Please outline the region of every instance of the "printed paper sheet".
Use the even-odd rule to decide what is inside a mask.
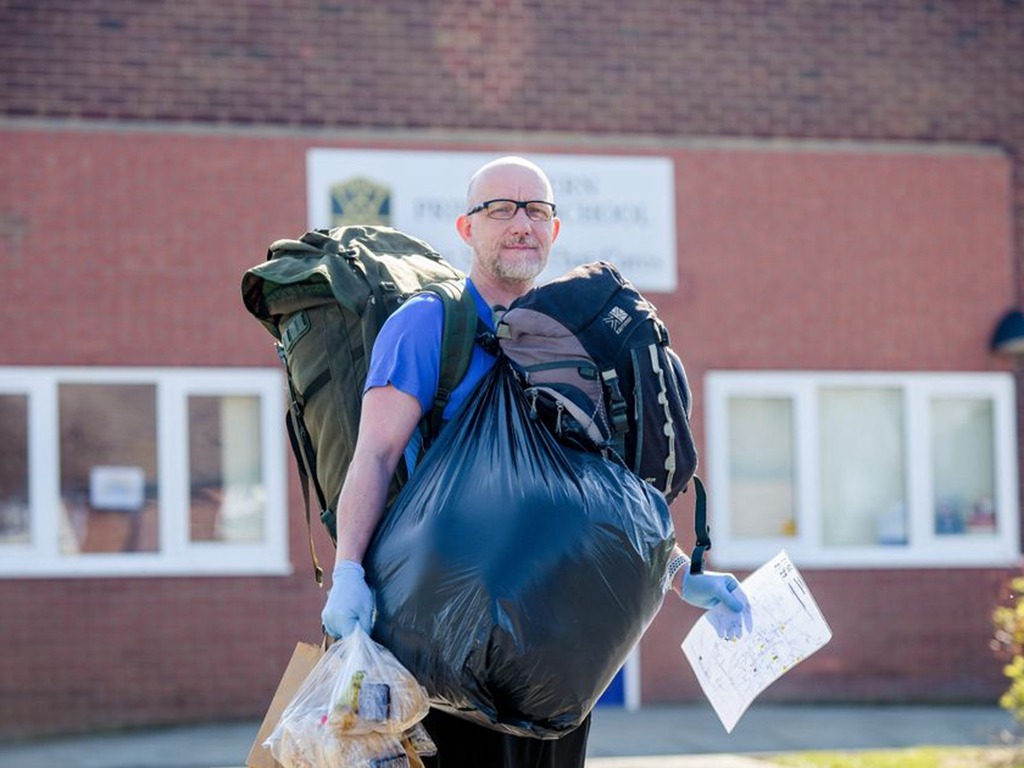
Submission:
[[[774,681],[822,647],[831,639],[832,633],[804,581],[786,553],[782,551],[741,583],[751,605],[752,627],[739,640],[726,641],[719,638],[713,624],[716,612],[729,611],[725,606],[720,605],[709,611],[697,622],[682,643],[682,650],[693,669],[704,692],[727,732],[731,732],[742,715],[758,695]]]

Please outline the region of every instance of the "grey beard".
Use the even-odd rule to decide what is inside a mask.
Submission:
[[[505,280],[520,282],[531,282],[545,269],[547,259],[543,259],[539,261],[520,259],[511,262],[501,259],[500,252],[495,254],[492,264],[494,273],[498,277]],[[502,243],[503,248],[522,244],[522,240],[511,243]]]

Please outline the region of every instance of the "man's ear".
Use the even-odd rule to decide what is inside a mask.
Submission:
[[[471,217],[465,214],[462,214],[456,218],[456,227],[463,241],[469,244],[471,235],[472,223]]]
[[[560,219],[556,217],[552,219],[553,228],[552,231],[552,243],[556,240],[560,231]]]

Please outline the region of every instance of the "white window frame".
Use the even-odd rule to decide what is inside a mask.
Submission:
[[[39,577],[282,575],[293,572],[288,550],[285,438],[283,426],[283,377],[278,370],[259,368],[214,368],[0,367],[0,395],[28,395],[28,428],[30,529],[28,543],[0,543],[0,578]],[[151,384],[156,390],[159,550],[154,552],[61,554],[59,531],[60,487],[58,390],[61,384]],[[190,511],[188,444],[188,397],[194,395],[258,397],[262,439],[261,470],[267,503],[262,542],[190,541]]]
[[[1004,373],[922,373],[737,371],[710,371],[704,378],[709,520],[713,544],[711,555],[716,567],[755,568],[783,549],[800,565],[823,568],[956,567],[998,567],[1019,565],[1020,549],[1015,396],[1012,375]],[[822,544],[821,515],[816,514],[820,497],[817,424],[818,391],[824,387],[898,388],[903,391],[908,540],[906,545],[827,547]],[[744,538],[733,535],[730,517],[730,485],[728,475],[728,399],[733,396],[791,398],[794,410],[796,535],[790,537]],[[928,437],[930,397],[947,396],[984,399],[993,403],[997,533],[991,536],[939,535],[934,532],[931,441]]]

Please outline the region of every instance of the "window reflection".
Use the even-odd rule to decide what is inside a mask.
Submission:
[[[3,459],[0,463],[0,544],[23,544],[29,542],[30,534],[29,504],[28,433],[28,398],[24,395],[0,395],[0,443]]]
[[[905,481],[905,458],[903,404],[902,391],[897,388],[854,388],[833,387],[820,389],[819,398],[819,443],[821,447],[821,489],[824,545],[836,547],[883,545],[906,545],[908,540]]]
[[[732,526],[736,536],[746,538],[793,536],[797,533],[796,513],[793,405],[791,398],[777,397],[732,397],[728,404],[730,488]]]
[[[61,552],[66,555],[101,552],[156,552],[158,548],[156,389],[154,385],[134,384],[61,384],[59,388],[60,486],[63,517],[61,528]]]
[[[266,502],[261,466],[262,442],[258,396],[189,396],[188,401],[190,496],[191,500],[190,537],[192,541],[255,542],[263,539]]]
[[[932,399],[930,409],[932,444],[932,468],[935,504],[934,531],[940,535],[971,534],[996,535],[994,428],[993,404],[990,400],[936,397]]]

